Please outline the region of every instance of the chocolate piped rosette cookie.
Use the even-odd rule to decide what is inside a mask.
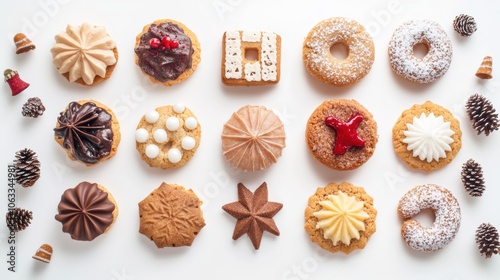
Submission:
[[[373,198],[365,192],[364,188],[355,186],[347,182],[339,183],[329,183],[325,187],[317,189],[315,194],[310,197],[305,212],[305,230],[309,235],[312,242],[316,243],[322,248],[332,253],[341,252],[348,254],[357,249],[363,249],[371,236],[376,230],[376,222],[377,211],[374,207],[373,202]]]
[[[107,232],[111,227],[118,215],[118,208],[115,200],[109,191],[103,186],[97,183],[81,182],[74,188],[67,189],[62,195],[58,208],[58,213],[54,218],[61,223],[63,232],[69,233],[72,239],[82,241],[91,241],[102,234]]]
[[[378,140],[377,129],[377,125],[371,113],[355,100],[337,99],[324,101],[312,114],[307,123],[305,136],[307,145],[314,158],[327,167],[337,170],[351,170],[357,168],[366,162],[373,154]]]
[[[396,154],[400,157],[405,164],[411,168],[427,171],[432,171],[443,167],[451,162],[462,147],[461,138],[462,134],[459,121],[454,117],[450,111],[441,106],[428,101],[423,104],[417,104],[402,113],[393,128],[393,143]]]
[[[182,82],[191,76],[196,69],[201,59],[200,53],[201,51],[200,44],[195,34],[183,24],[174,20],[168,19],[161,19],[145,26],[142,31],[136,38],[136,44],[134,50],[136,54],[136,63],[144,74],[154,83],[158,83],[167,86]]]
[[[56,142],[64,148],[69,158],[76,161],[81,162],[88,166],[95,165],[112,157],[116,152],[121,139],[120,126],[118,120],[111,109],[105,105],[96,101],[90,100],[83,100],[76,102],[71,102],[65,110],[61,112],[57,120],[56,126],[54,129]]]
[[[195,115],[187,108],[182,103],[174,105],[169,105],[157,108],[145,114],[141,119],[138,125],[135,133],[136,143],[136,147],[140,154],[142,159],[151,167],[158,167],[164,169],[180,167],[184,165],[192,158],[200,143],[201,135],[201,128]]]

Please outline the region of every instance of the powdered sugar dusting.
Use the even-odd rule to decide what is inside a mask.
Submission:
[[[328,19],[321,22],[312,29],[309,34],[304,46],[304,62],[309,71],[315,76],[332,85],[341,86],[349,85],[364,77],[370,70],[374,60],[374,46],[372,38],[366,31],[364,27],[352,19],[338,17]],[[348,48],[349,54],[345,60],[340,60],[333,57],[330,52],[331,46],[337,43],[345,44]]]
[[[431,209],[435,212],[436,220],[430,227],[425,228],[416,220],[408,220],[403,223],[401,231],[403,237],[407,244],[412,248],[419,251],[435,251],[441,249],[453,240],[459,229],[461,221],[461,216],[460,207],[456,199],[449,190],[439,186],[431,184],[418,186],[407,192],[399,201],[398,210],[399,215],[403,218],[410,218],[415,216],[423,209]]]
[[[415,82],[424,83],[430,83],[442,77],[447,71],[451,63],[453,51],[451,42],[446,33],[438,23],[428,20],[411,20],[404,23],[396,29],[389,44],[389,58],[392,69],[397,73],[407,79]],[[420,43],[426,44],[429,50],[426,56],[419,58],[415,57],[413,53],[413,46]]]

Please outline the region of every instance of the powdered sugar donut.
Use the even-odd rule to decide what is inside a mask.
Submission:
[[[164,169],[171,168],[176,168],[184,165],[191,159],[199,145],[201,136],[201,128],[196,118],[192,112],[182,104],[177,104],[173,106],[163,106],[149,112],[144,115],[138,125],[135,133],[136,147],[140,154],[142,159],[152,167],[159,167]]]
[[[411,20],[404,23],[396,29],[389,44],[388,52],[390,64],[393,70],[404,78],[414,82],[423,83],[431,83],[442,77],[447,72],[452,60],[452,44],[446,33],[438,23],[428,20]],[[423,58],[418,58],[413,54],[414,46],[418,44],[423,44],[428,48],[428,52]]]
[[[406,243],[412,248],[419,251],[435,251],[441,249],[454,239],[460,227],[461,219],[461,213],[459,203],[449,190],[439,186],[430,184],[415,187],[406,193],[400,200],[398,206],[398,215],[403,218],[408,219],[402,224],[401,231],[402,236]],[[435,214],[435,222],[429,227],[425,228],[417,221],[410,218],[418,214],[423,209],[432,209]]]
[[[372,38],[361,24],[354,20],[341,17],[335,17],[323,21],[316,25],[309,33],[304,42],[303,49],[303,57],[304,63],[309,73],[322,82],[339,87],[351,85],[367,75],[371,68],[374,61],[374,44]],[[330,51],[331,47],[336,44],[344,44],[348,49],[348,54],[347,58],[343,60],[333,57]]]

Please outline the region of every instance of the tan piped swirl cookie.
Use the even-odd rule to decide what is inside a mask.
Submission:
[[[201,135],[201,128],[195,115],[187,108],[182,104],[177,104],[173,106],[169,105],[157,108],[145,114],[141,119],[137,127],[135,135],[136,141],[136,147],[140,154],[142,159],[152,167],[157,167],[165,169],[170,168],[176,168],[184,165],[192,158],[200,143]]]
[[[200,208],[202,202],[191,189],[187,190],[183,187],[178,185],[162,183],[159,187],[152,192],[143,200],[139,204],[140,227],[139,232],[146,236],[155,243],[158,248],[169,247],[191,246],[194,239],[200,231],[205,225],[202,211]]]
[[[423,170],[429,172],[443,167],[451,162],[460,150],[462,145],[461,138],[462,134],[459,121],[455,118],[449,110],[437,104],[428,101],[423,104],[416,104],[404,111],[394,125],[392,133],[395,152],[402,160],[407,165],[411,168]]]
[[[110,77],[118,60],[118,54],[115,41],[108,35],[104,27],[99,26],[95,26],[89,23],[84,23],[80,26],[72,25],[68,25],[65,32],[62,32],[55,36],[56,44],[52,47],[51,51],[53,58],[53,62],[58,69],[59,73],[66,77],[71,82],[76,82],[83,85],[93,85],[102,81]]]
[[[238,169],[246,171],[251,171],[262,170],[277,162],[282,153],[282,149],[286,146],[285,142],[286,138],[283,124],[276,114],[262,106],[253,106],[247,105],[236,111],[226,123],[221,136],[223,153],[226,159]]]
[[[308,201],[308,205],[305,210],[305,224],[304,228],[309,235],[312,242],[316,243],[322,248],[332,253],[341,252],[348,254],[356,249],[363,249],[371,236],[376,230],[376,225],[375,223],[377,212],[373,205],[373,198],[365,192],[364,188],[355,186],[347,182],[341,183],[329,183],[325,187],[317,189],[315,194],[310,197]]]

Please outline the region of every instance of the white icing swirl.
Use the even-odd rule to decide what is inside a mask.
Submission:
[[[69,81],[73,82],[81,78],[87,84],[93,84],[95,76],[105,77],[107,67],[116,64],[117,60],[113,51],[116,47],[115,41],[110,38],[104,27],[95,26],[85,22],[82,26],[68,25],[66,31],[55,36],[56,44],[51,50],[53,57],[53,61],[57,68],[60,74],[69,73]]]
[[[407,150],[413,151],[413,156],[431,163],[432,160],[439,161],[440,158],[446,158],[446,152],[451,150],[450,144],[455,141],[451,137],[455,132],[450,128],[451,122],[445,122],[442,116],[437,117],[432,113],[426,116],[423,112],[419,118],[415,117],[414,116],[412,124],[407,124],[407,130],[404,131],[405,138],[401,141],[407,144]]]

